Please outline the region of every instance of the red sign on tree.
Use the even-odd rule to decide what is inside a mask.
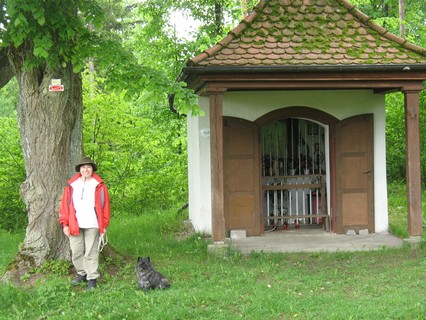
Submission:
[[[49,85],[49,91],[52,92],[59,92],[64,91],[64,86],[62,85]]]

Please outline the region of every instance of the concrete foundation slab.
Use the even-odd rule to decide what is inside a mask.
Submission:
[[[266,233],[262,236],[236,239],[230,239],[230,246],[234,249],[241,251],[242,253],[259,252],[327,252],[350,251],[363,251],[376,250],[387,247],[389,248],[402,247],[403,240],[389,233],[357,234],[337,234],[326,232],[321,228],[300,228],[302,229],[272,231]]]

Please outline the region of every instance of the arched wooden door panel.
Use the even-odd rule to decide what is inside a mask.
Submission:
[[[259,235],[263,233],[263,226],[261,222],[260,207],[260,179],[259,140],[259,133],[258,128],[254,123],[241,119],[224,117],[224,177],[225,225],[227,233],[231,230],[245,230],[248,236]]]
[[[360,231],[358,230],[368,229],[370,233],[374,233],[374,176],[373,172],[374,168],[373,163],[373,114],[367,114],[349,118],[342,121],[336,125],[336,130],[335,134],[336,138],[336,208],[336,233],[345,233],[349,230]]]

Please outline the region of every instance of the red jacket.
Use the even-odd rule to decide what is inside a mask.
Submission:
[[[77,173],[69,180],[64,190],[60,207],[60,218],[59,220],[62,227],[69,226],[70,232],[71,235],[75,236],[79,235],[79,228],[73,201],[72,200],[73,189],[71,184],[79,178],[82,174]],[[95,211],[97,216],[100,234],[104,233],[110,222],[110,202],[107,188],[100,176],[93,172],[92,176],[98,183],[95,192]]]

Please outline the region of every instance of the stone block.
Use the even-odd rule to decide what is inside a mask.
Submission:
[[[233,239],[237,239],[246,238],[246,230],[231,230],[230,233],[230,238]]]

